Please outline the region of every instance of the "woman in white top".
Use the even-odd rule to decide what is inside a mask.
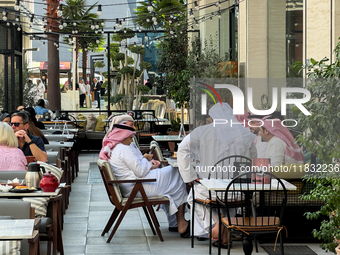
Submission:
[[[159,169],[160,162],[152,159],[152,155],[142,155],[136,146],[132,142],[135,133],[134,129],[124,124],[115,124],[113,129],[107,137],[103,141],[103,148],[99,156],[102,159],[107,159],[107,151],[110,150],[109,155],[109,161],[118,180],[137,179],[156,179],[157,182],[143,183],[143,186],[148,197],[163,195],[168,197],[170,201],[169,205],[162,205],[162,209],[167,213],[168,217],[175,214],[177,219],[178,231],[181,235],[181,237],[188,237],[190,234],[190,226],[184,217],[185,209],[185,204],[187,200],[187,194],[186,187],[178,171],[170,166]],[[129,196],[135,184],[125,183],[120,185],[123,196],[125,197]],[[137,196],[142,197],[138,193]]]

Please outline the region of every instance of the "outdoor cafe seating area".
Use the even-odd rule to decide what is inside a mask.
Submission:
[[[9,242],[11,249],[18,249],[23,254],[196,254],[225,254],[226,250],[211,247],[210,240],[199,241],[195,238],[181,239],[177,232],[169,232],[167,219],[163,211],[157,209],[157,204],[168,203],[166,196],[141,200],[136,198],[122,198],[113,172],[110,168],[109,164],[98,161],[98,151],[88,151],[79,144],[79,125],[84,121],[78,120],[70,121],[64,120],[45,122],[46,129],[42,130],[49,143],[45,146],[48,156],[48,163],[41,163],[47,172],[51,171],[58,179],[60,186],[53,192],[36,191],[24,193],[0,192],[0,243]],[[177,168],[176,150],[177,144],[183,139],[183,135],[167,135],[157,132],[156,124],[166,122],[151,116],[144,115],[136,124],[139,132],[134,141],[139,147],[142,152],[152,153],[155,159],[159,160],[163,166],[170,165]],[[289,249],[307,248],[316,254],[327,254],[320,248],[318,243],[299,243],[289,244],[285,240],[284,245]],[[17,178],[22,183],[25,179],[26,171],[7,171],[0,173],[0,183]],[[275,236],[257,245],[258,254],[268,254],[265,246],[273,246]],[[242,240],[234,240],[231,254],[244,254]],[[299,189],[296,182],[288,180],[285,184],[289,192]],[[193,220],[188,209],[186,216],[187,220]],[[288,212],[290,207],[294,202],[290,201],[287,205]],[[119,211],[126,213],[118,219]],[[141,183],[137,181],[135,186],[141,188]],[[213,186],[210,192],[215,192],[217,186]],[[109,118],[106,123],[105,131],[110,123]],[[288,223],[293,214],[288,214]],[[292,228],[290,223],[284,225]],[[119,223],[115,222],[116,217]]]

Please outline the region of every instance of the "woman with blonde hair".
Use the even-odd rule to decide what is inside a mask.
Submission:
[[[18,141],[12,129],[8,124],[0,122],[0,156],[1,154],[0,161],[0,171],[14,171],[27,170],[27,162],[26,158],[23,153],[18,147]]]

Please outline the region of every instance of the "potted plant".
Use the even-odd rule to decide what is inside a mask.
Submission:
[[[307,176],[306,180],[314,185],[314,189],[309,193],[300,197],[305,200],[320,200],[325,203],[318,211],[306,213],[307,219],[316,219],[322,216],[326,216],[326,219],[322,221],[320,229],[314,229],[313,233],[314,237],[324,241],[321,247],[327,251],[335,252],[335,249],[338,244],[335,240],[340,240],[340,182],[339,173],[340,169],[339,162],[336,160],[340,158],[340,137],[339,133],[340,127],[340,115],[339,111],[340,107],[339,79],[340,73],[340,43],[338,43],[335,49],[336,58],[334,63],[327,64],[327,57],[319,61],[310,58],[310,63],[305,66],[298,62],[295,66],[298,70],[306,69],[308,80],[306,87],[311,94],[311,100],[304,105],[311,115],[299,114],[298,121],[305,133],[298,137],[298,141],[323,161],[323,165],[311,165],[306,172],[311,173]],[[327,171],[316,175],[316,169],[320,166]]]

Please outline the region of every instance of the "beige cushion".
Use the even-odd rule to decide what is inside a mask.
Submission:
[[[35,209],[35,217],[45,217],[47,213],[47,207],[49,199],[50,198],[42,197],[26,197],[21,199],[24,201],[29,202],[31,203],[31,207],[34,207]]]
[[[84,130],[86,129],[87,121],[83,122],[78,122],[79,130]],[[86,117],[84,115],[80,114],[78,116],[79,121],[80,120],[86,120]]]
[[[57,177],[59,183],[60,181],[60,180],[63,174],[63,170],[62,169],[46,163],[44,162],[39,161],[36,163],[38,163],[45,168],[46,173],[50,172],[55,176]]]
[[[90,130],[94,131],[95,129],[96,124],[97,120],[93,114],[90,114],[87,118],[86,130]]]
[[[21,241],[13,240],[15,241],[0,241],[0,255],[20,255],[21,243]]]
[[[95,127],[95,131],[104,131],[106,124],[107,123],[102,120],[106,119],[106,116],[104,114],[100,114],[97,118],[97,121]]]

